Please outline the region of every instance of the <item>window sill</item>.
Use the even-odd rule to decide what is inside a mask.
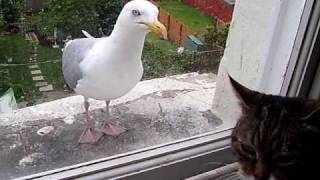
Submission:
[[[229,148],[231,129],[228,129],[217,133],[208,133],[181,140],[171,143],[152,147],[115,156],[76,165],[54,170],[19,178],[20,179],[78,179],[125,179],[151,179],[155,180],[172,179],[179,179],[193,176],[200,173],[208,171],[232,162],[234,161]]]

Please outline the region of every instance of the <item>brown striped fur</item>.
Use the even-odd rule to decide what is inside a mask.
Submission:
[[[255,180],[267,180],[271,177],[277,180],[300,180],[319,179],[320,167],[318,163],[320,159],[320,103],[317,101],[268,95],[251,90],[243,86],[230,77],[230,81],[234,91],[238,97],[242,110],[242,115],[239,119],[232,133],[232,149],[240,164],[242,172],[247,175],[254,177]]]

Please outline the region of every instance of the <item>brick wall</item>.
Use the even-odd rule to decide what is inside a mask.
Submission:
[[[223,0],[184,0],[184,2],[191,5],[201,11],[205,14],[209,16],[215,17],[217,19],[224,22],[228,22],[231,21],[233,12],[233,5],[231,5],[227,3]]]

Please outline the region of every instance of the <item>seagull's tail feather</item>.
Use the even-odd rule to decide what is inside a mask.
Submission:
[[[87,32],[88,31],[82,30],[82,33],[88,38],[95,38]]]
[[[63,47],[62,52],[65,50],[72,41],[73,40],[70,40],[66,42],[64,48]]]

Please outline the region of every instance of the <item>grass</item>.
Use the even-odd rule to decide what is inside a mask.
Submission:
[[[32,43],[26,40],[22,33],[17,33],[19,34],[7,35],[0,34],[0,64],[20,64],[13,66],[0,66],[0,95],[5,92],[8,88],[12,87],[14,89],[15,95],[18,101],[31,101],[38,98],[43,96],[36,87],[28,67],[28,61],[31,55],[32,47]],[[62,53],[60,49],[56,49],[49,47],[38,46],[38,54],[37,58],[38,64],[46,81],[54,86],[55,89],[62,89],[64,84],[62,73],[62,65],[61,61]]]
[[[16,34],[8,35],[0,34],[0,64],[9,64],[9,66],[0,66],[0,77],[1,75],[0,84],[0,95],[5,92],[8,88],[12,87],[15,93],[15,95],[18,101],[27,100],[31,100],[41,95],[41,93],[35,87],[27,64],[31,54],[32,46],[30,42],[25,40],[24,35],[20,33]],[[10,65],[11,64],[20,64],[18,65]]]
[[[154,33],[149,33],[146,38],[146,42],[152,44],[158,48],[165,53],[170,53],[176,51],[177,47],[175,44],[171,43],[170,42],[166,40],[162,40]]]
[[[0,63],[11,63],[15,64],[20,63],[26,63],[30,57],[30,54],[32,49],[32,45],[30,42],[26,41],[23,34],[22,33],[18,33],[16,34],[8,35],[0,34]],[[8,62],[8,59],[12,59],[12,62]]]
[[[60,48],[55,48],[40,46],[38,46],[38,57],[39,66],[46,81],[54,86],[54,89],[62,89],[64,84],[63,76],[62,71],[62,64],[61,60],[62,56],[62,53]]]
[[[194,31],[200,34],[202,34],[206,31],[206,27],[212,25],[212,18],[209,16],[207,16],[193,7],[178,0],[161,0],[160,5],[160,7],[164,8],[166,10],[172,15],[174,16],[183,23],[188,26]]]
[[[42,46],[39,45],[38,48],[38,54],[37,61],[40,62],[47,61],[52,60],[50,61],[57,60],[61,60],[62,56],[62,52],[60,48],[54,48]]]

